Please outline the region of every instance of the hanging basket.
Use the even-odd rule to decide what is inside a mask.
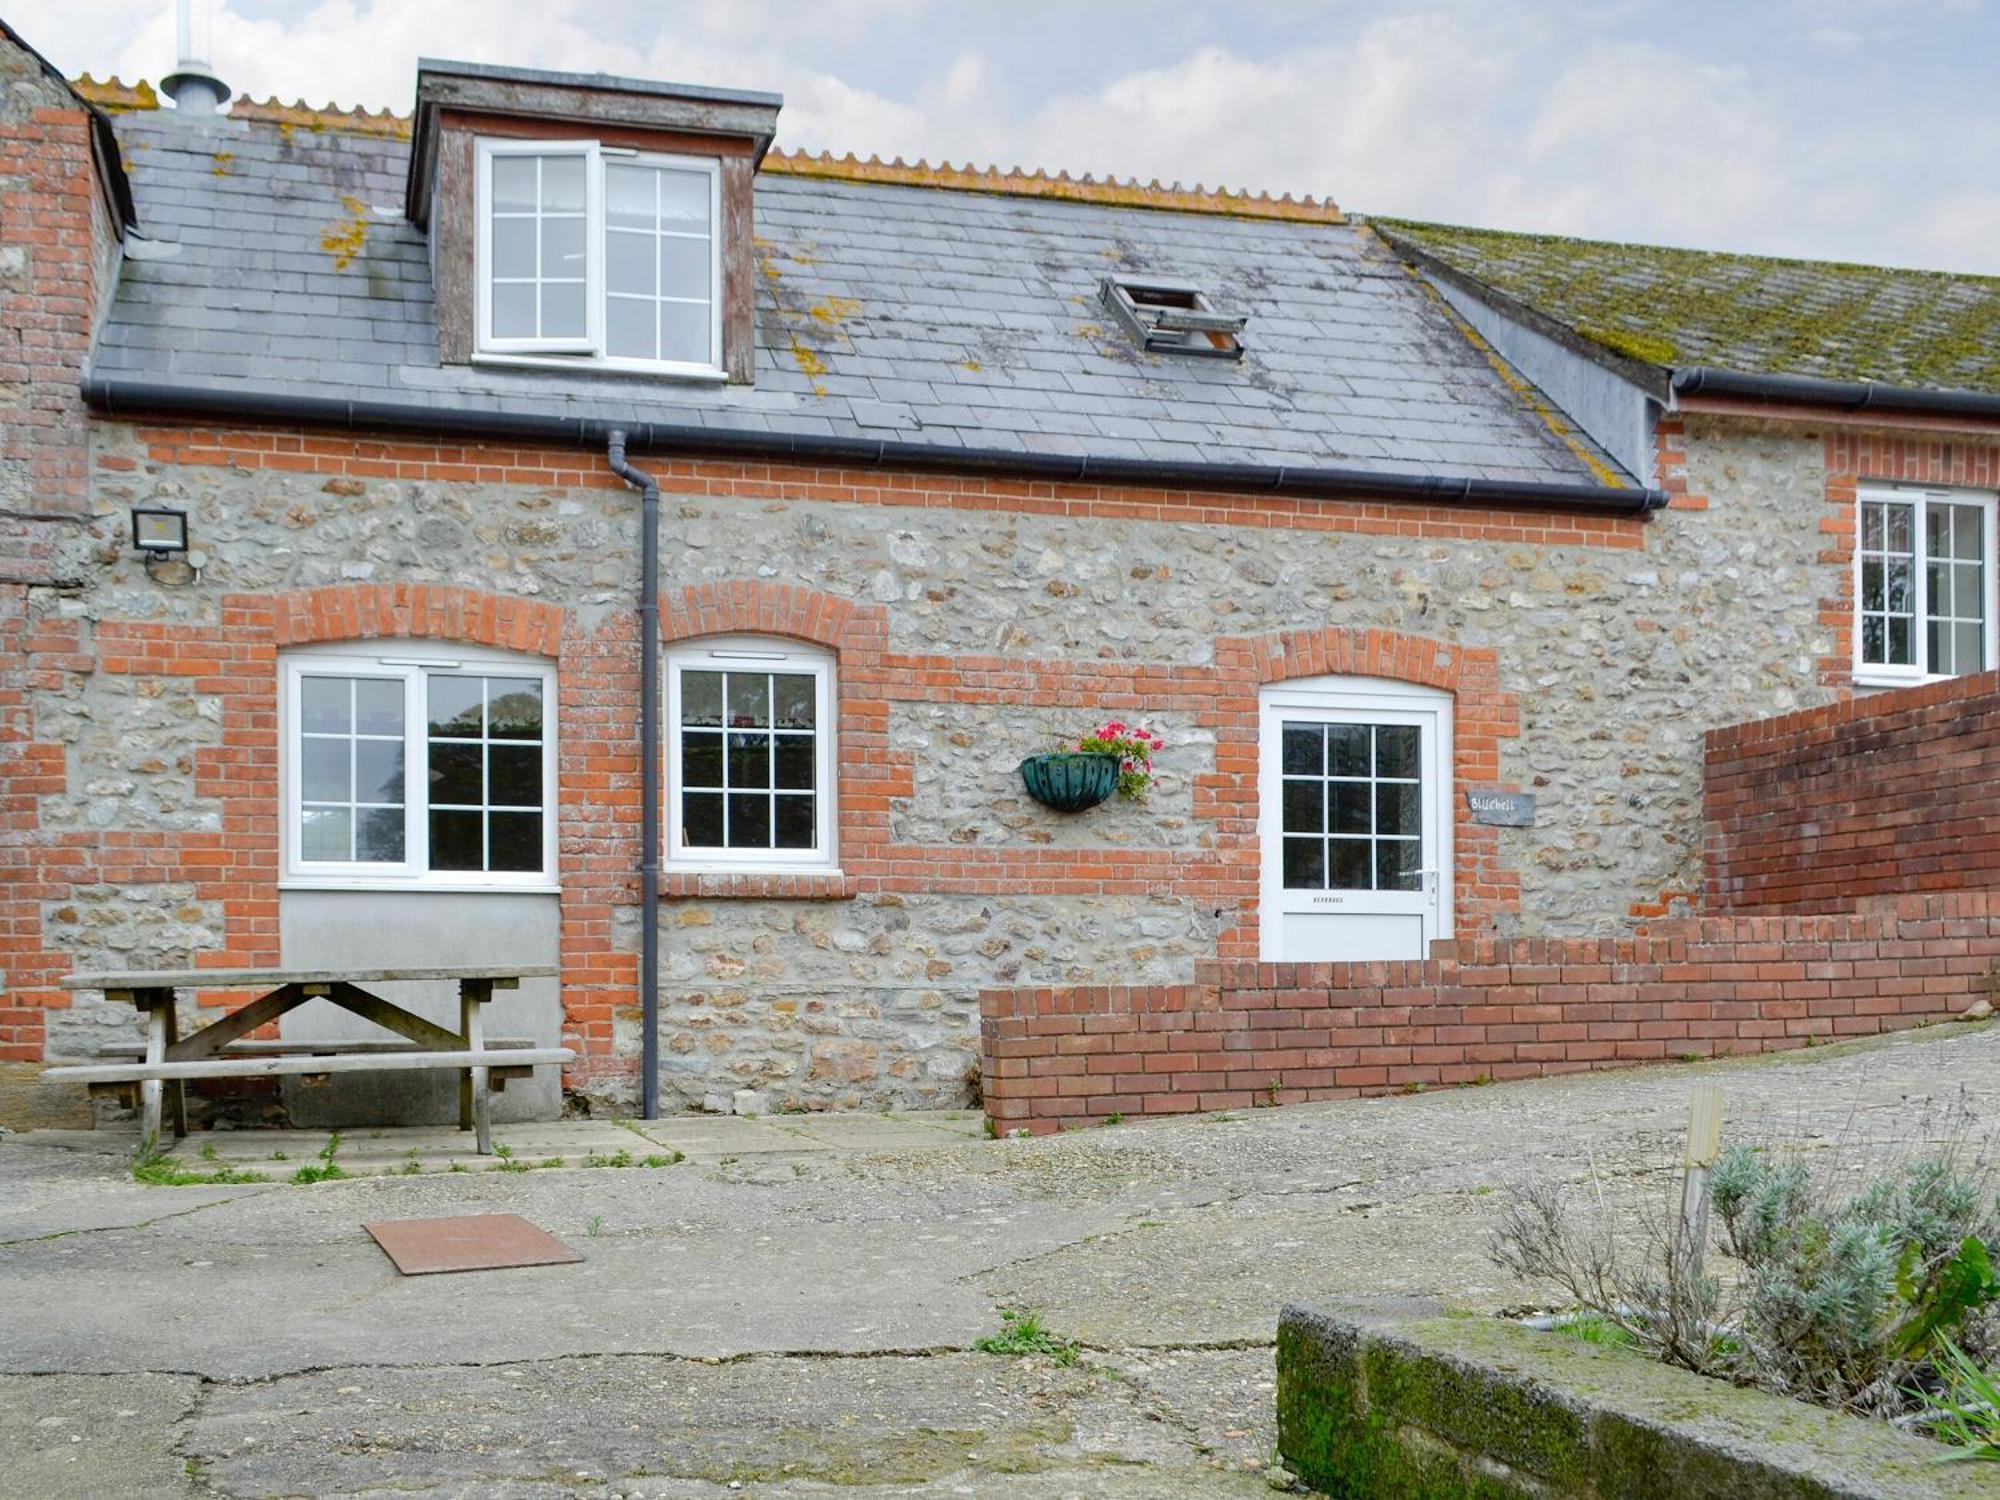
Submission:
[[[1019,768],[1026,790],[1035,800],[1059,812],[1079,812],[1105,801],[1117,788],[1122,758],[1111,754],[1070,752],[1035,755],[1022,761]]]

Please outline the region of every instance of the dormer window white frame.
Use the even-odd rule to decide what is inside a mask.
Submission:
[[[550,368],[583,368],[712,380],[723,379],[720,165],[712,159],[645,152],[589,141],[481,138],[476,149],[476,356],[480,361]]]

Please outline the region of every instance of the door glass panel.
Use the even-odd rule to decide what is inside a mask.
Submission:
[[[1425,862],[1422,730],[1414,724],[1294,723],[1282,724],[1279,801],[1282,881],[1285,889],[1419,891]]]

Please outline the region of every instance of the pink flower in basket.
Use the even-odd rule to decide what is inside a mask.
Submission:
[[[1119,794],[1130,801],[1142,798],[1153,780],[1152,754],[1165,748],[1165,741],[1147,728],[1113,720],[1080,737],[1076,747],[1080,752],[1117,755],[1120,759]]]

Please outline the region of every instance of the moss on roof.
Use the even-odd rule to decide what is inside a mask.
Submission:
[[[1391,219],[1371,220],[1384,234],[1533,308],[1578,334],[1632,360],[1665,367],[1711,366],[1753,374],[1787,374],[1914,387],[2000,393],[2000,278],[1778,258],[1482,230]]]

